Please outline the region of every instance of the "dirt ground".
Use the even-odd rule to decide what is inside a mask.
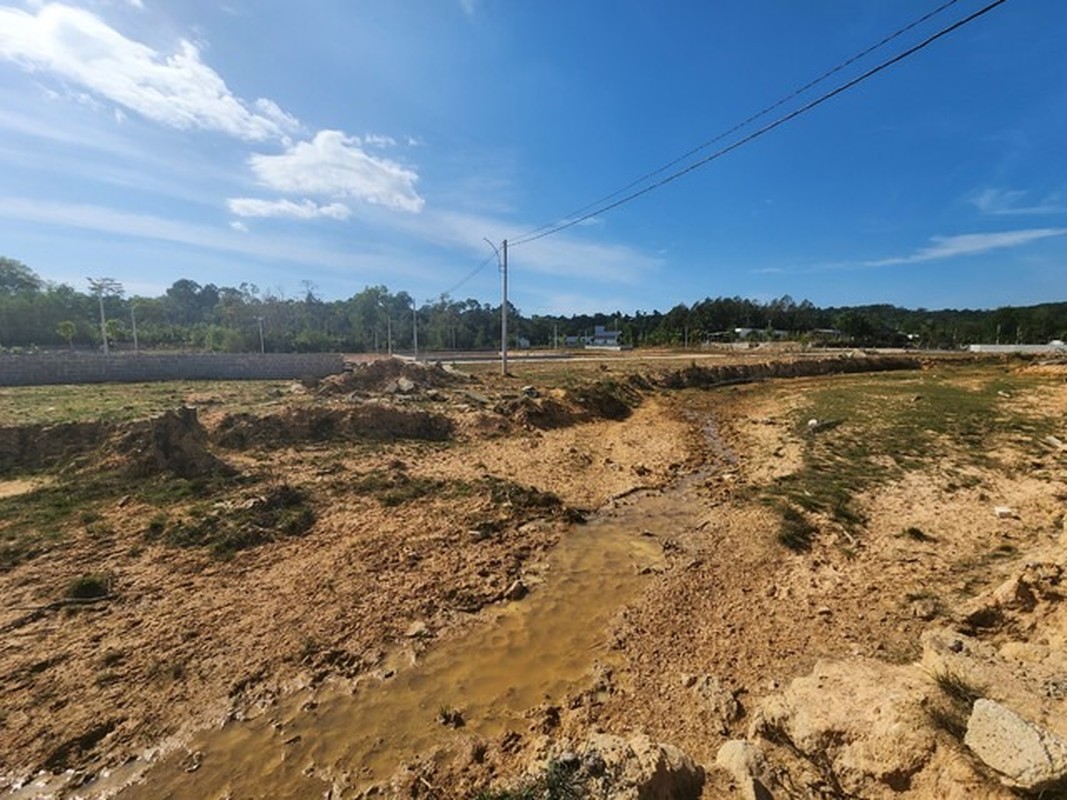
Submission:
[[[107,768],[178,752],[202,730],[263,714],[287,695],[382,672],[400,650],[412,661],[482,624],[485,610],[552,586],[531,583],[530,575],[582,519],[646,490],[676,488],[685,512],[673,529],[649,531],[663,547],[664,565],[604,629],[616,666],[589,674],[589,689],[531,710],[530,729],[485,739],[472,759],[469,740],[408,764],[409,783],[380,791],[408,797],[465,797],[510,784],[535,759],[578,744],[592,731],[639,732],[681,748],[706,769],[705,798],[741,796],[734,781],[712,767],[720,744],[745,732],[752,708],[822,660],[869,657],[897,665],[918,659],[922,632],[947,620],[1060,534],[1067,495],[1067,455],[1053,443],[1067,438],[1067,375],[1061,368],[1009,363],[929,365],[905,372],[786,378],[749,384],[689,374],[681,388],[664,389],[641,369],[616,363],[582,374],[473,377],[440,369],[371,365],[248,412],[235,412],[214,395],[184,398],[198,418],[115,426],[99,449],[61,456],[0,482],[7,552],[0,578],[0,786],[17,787],[39,771],[64,775],[47,790],[58,796],[107,794],[91,782]],[[992,396],[988,428],[919,426],[913,449],[897,453],[867,412],[821,420],[848,391],[874,404],[930,403],[940,388]],[[845,501],[819,505],[811,484],[795,483],[816,455],[829,464],[860,451],[870,474],[850,477]],[[740,704],[737,713],[717,714],[698,695],[710,675]],[[802,547],[782,545],[783,509],[792,503],[808,527]],[[46,507],[64,487],[77,503],[60,514]]]

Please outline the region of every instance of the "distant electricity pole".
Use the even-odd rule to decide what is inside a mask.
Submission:
[[[413,361],[418,362],[418,339],[417,316],[417,300],[412,296],[413,328]]]
[[[98,297],[100,316],[100,322],[104,354],[108,356],[109,350],[104,303],[104,296],[121,295],[123,290],[121,283],[114,279],[106,277],[99,278],[87,278],[90,289]]]
[[[507,360],[507,329],[508,263],[508,243],[505,238],[502,243],[502,253],[490,239],[483,238],[492,248],[497,256],[502,278],[501,334],[501,375],[508,375]]]

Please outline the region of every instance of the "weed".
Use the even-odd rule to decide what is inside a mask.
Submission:
[[[818,530],[807,518],[804,514],[791,506],[780,505],[781,520],[777,536],[779,542],[791,550],[798,553],[810,550],[814,538]]]
[[[146,538],[177,547],[206,547],[217,557],[225,559],[233,556],[236,552],[275,540],[280,536],[299,536],[308,531],[317,518],[308,501],[307,492],[285,483],[272,485],[263,495],[257,495],[220,506],[200,504],[186,510],[188,515],[169,524],[162,516],[155,518],[145,533]]]
[[[978,688],[956,673],[946,671],[934,675],[934,681],[941,692],[940,701],[934,701],[927,709],[927,715],[934,726],[958,740],[962,740],[966,733],[967,723],[976,700],[983,696]]]
[[[446,704],[439,707],[437,715],[437,721],[443,725],[454,728],[459,728],[464,726],[465,722],[461,712],[460,711]]]
[[[105,576],[97,574],[88,574],[81,576],[70,583],[67,588],[64,597],[71,599],[96,599],[106,597],[109,593],[109,579]]]
[[[926,533],[918,527],[911,526],[904,529],[902,535],[917,542],[931,542],[936,541],[936,538]]]

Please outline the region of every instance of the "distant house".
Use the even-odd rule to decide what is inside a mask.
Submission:
[[[621,331],[606,330],[605,326],[596,325],[592,336],[586,341],[586,348],[590,347],[619,348],[621,343]]]
[[[617,350],[628,349],[628,345],[623,345],[621,341],[622,331],[608,330],[602,325],[595,325],[592,335],[566,336],[563,343],[567,346],[583,346],[587,349],[612,349]]]

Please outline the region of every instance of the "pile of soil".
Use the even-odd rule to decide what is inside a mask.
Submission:
[[[35,424],[35,425],[0,427],[0,474],[16,471],[26,471],[53,467],[65,463],[78,455],[101,446],[113,432],[112,426],[101,422],[72,422],[48,426]]]
[[[351,371],[328,377],[321,382],[317,394],[325,396],[359,393],[394,393],[402,382],[406,381],[413,385],[411,390],[439,389],[473,381],[470,377],[448,371],[438,364],[425,365],[392,359],[384,359],[368,363],[355,365]]]
[[[139,477],[168,473],[185,478],[233,474],[234,469],[209,452],[207,432],[199,422],[195,408],[184,407],[165,412],[162,416],[133,423],[126,427],[117,441],[108,448],[112,456],[118,458],[131,476]]]
[[[896,356],[855,356],[845,354],[835,357],[803,359],[709,366],[693,364],[683,369],[665,371],[648,376],[647,380],[654,385],[666,389],[707,388],[759,381],[774,378],[808,377],[822,375],[919,369],[922,363],[916,358]]]

